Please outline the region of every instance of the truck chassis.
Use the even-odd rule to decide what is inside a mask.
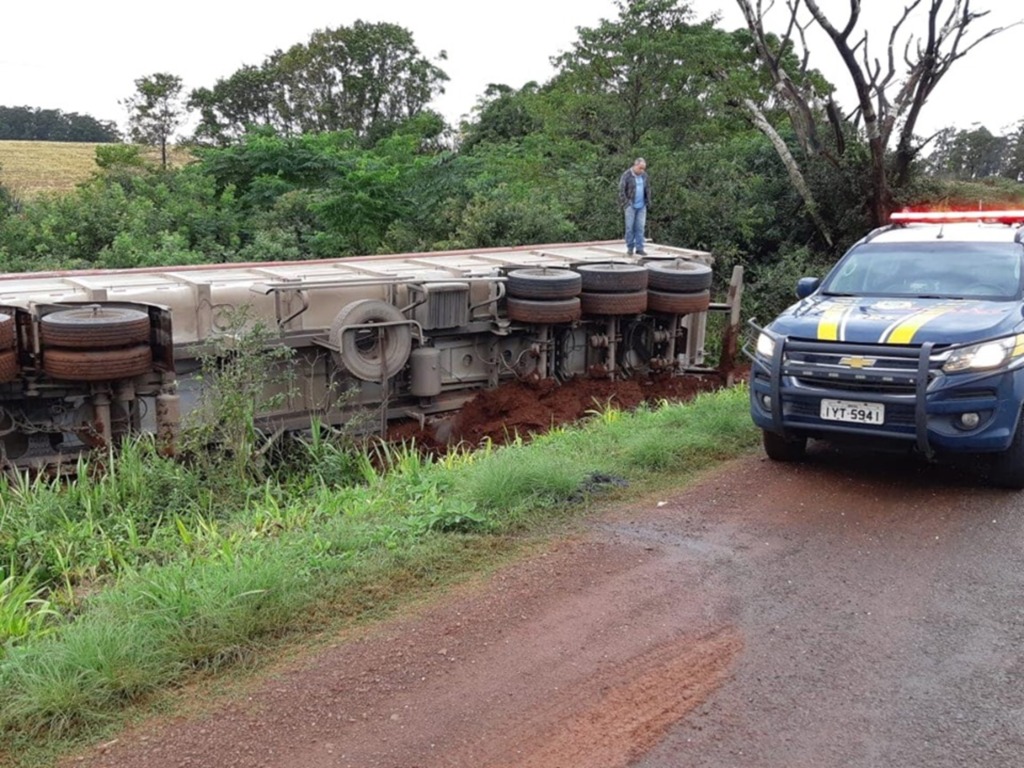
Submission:
[[[267,344],[288,346],[293,385],[257,412],[261,428],[301,430],[316,416],[323,423],[342,425],[355,410],[377,409],[382,430],[391,419],[416,418],[422,423],[458,409],[479,391],[514,378],[567,380],[581,375],[617,378],[653,372],[704,373],[708,312],[727,313],[723,355],[736,347],[743,270],[734,270],[725,303],[710,301],[712,256],[705,252],[651,244],[643,261],[626,257],[616,241],[304,261],[0,275],[0,467],[39,468],[73,460],[83,452],[116,444],[125,435],[151,431],[166,451],[173,452],[182,419],[197,405],[201,387],[201,361],[212,345],[239,331],[230,322],[237,310],[269,331]]]

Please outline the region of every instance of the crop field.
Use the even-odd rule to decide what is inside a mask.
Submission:
[[[96,143],[6,140],[0,142],[0,182],[18,198],[29,200],[42,194],[71,192],[79,184],[87,180],[99,169],[96,163]],[[170,163],[176,167],[189,162],[191,156],[187,149],[175,148],[169,151]],[[143,148],[142,158],[155,165],[159,165],[159,150],[155,148]]]
[[[95,161],[96,143],[24,141],[0,141],[0,182],[18,197],[28,199],[44,193],[54,192],[59,193],[70,191],[78,184],[87,180],[97,168]]]

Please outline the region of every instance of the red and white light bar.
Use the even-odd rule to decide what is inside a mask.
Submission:
[[[990,222],[1007,224],[1024,223],[1024,210],[976,210],[972,211],[919,211],[915,212],[907,211],[895,212],[891,214],[890,219],[891,223],[940,223],[963,222]]]

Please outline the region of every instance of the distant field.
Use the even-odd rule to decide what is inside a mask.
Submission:
[[[62,193],[72,191],[76,185],[89,179],[98,168],[95,162],[96,143],[50,142],[38,141],[0,141],[0,182],[18,197],[26,200],[45,193]],[[169,151],[171,165],[180,166],[192,158],[187,149],[176,149]],[[154,164],[159,164],[159,151],[153,148],[145,148],[142,155]]]
[[[50,142],[34,141],[0,141],[0,182],[17,196],[23,198],[32,198],[42,193],[53,192],[59,193],[70,191],[79,183],[88,179],[97,168],[95,161],[95,143]]]

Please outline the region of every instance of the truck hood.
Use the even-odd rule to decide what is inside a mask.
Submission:
[[[946,345],[979,341],[1015,332],[1022,321],[1021,304],[1016,302],[955,299],[827,296],[814,294],[787,309],[767,327],[774,332],[791,337],[814,340],[872,344],[918,344],[936,342]]]

